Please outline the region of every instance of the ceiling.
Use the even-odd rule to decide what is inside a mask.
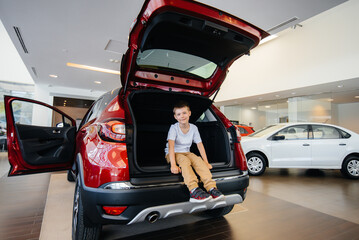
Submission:
[[[120,86],[119,75],[75,68],[65,64],[72,63],[119,71],[122,54],[126,51],[130,26],[142,7],[144,0],[108,0],[104,1],[94,0],[64,0],[60,1],[50,0],[0,0],[0,18],[25,65],[31,76],[36,84],[96,90],[101,91],[107,91]],[[203,0],[199,1],[225,11],[254,24],[272,34],[291,27],[307,19],[342,3],[347,0],[249,0]],[[14,26],[22,37],[23,45],[19,42]],[[57,78],[49,77],[56,74]],[[24,46],[28,52],[24,52]]]

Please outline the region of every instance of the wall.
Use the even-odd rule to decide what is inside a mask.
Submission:
[[[338,6],[301,23],[304,27],[298,27],[294,30],[290,29],[284,31],[279,34],[279,37],[258,47],[252,51],[251,56],[244,56],[235,62],[230,69],[228,76],[221,88],[215,102],[217,102],[250,96],[297,88],[359,77],[358,59],[359,53],[359,45],[357,41],[359,34],[357,23],[359,22],[359,1],[349,1]]]
[[[46,103],[53,106],[53,96],[66,97],[70,97],[82,99],[86,99],[95,100],[101,96],[105,92],[99,91],[92,91],[84,89],[80,89],[63,87],[50,87],[47,85],[35,84],[35,90],[34,99],[38,101]],[[42,110],[34,106],[33,113],[33,123],[41,125],[46,125],[52,122],[52,115],[45,111],[40,111]]]
[[[355,102],[357,103],[338,104],[338,119],[339,125],[355,132],[359,133],[359,123],[358,125],[359,119],[359,102]]]

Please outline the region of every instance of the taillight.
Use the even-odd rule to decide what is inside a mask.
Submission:
[[[127,207],[125,206],[104,206],[102,207],[105,213],[109,215],[112,215],[117,216],[121,214],[125,211]]]
[[[106,141],[125,142],[126,138],[126,128],[125,123],[122,122],[118,120],[112,120],[99,124],[98,131],[99,135],[102,139]]]

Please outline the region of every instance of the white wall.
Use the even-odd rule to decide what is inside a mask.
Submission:
[[[359,102],[355,102],[357,103],[338,104],[338,119],[339,125],[355,132],[359,133]]]
[[[252,51],[251,56],[245,56],[236,61],[230,69],[228,76],[223,85],[216,99],[217,102],[250,96],[309,86],[314,85],[359,77],[358,58],[359,60],[359,45],[357,42],[359,38],[358,24],[359,20],[359,1],[349,1],[314,17],[302,23],[303,27],[297,27],[295,30],[289,29],[281,33],[279,37],[258,47]]]

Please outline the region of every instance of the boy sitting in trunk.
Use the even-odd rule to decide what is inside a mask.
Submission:
[[[209,169],[212,169],[212,165],[208,163],[206,154],[197,126],[188,122],[191,115],[191,113],[189,106],[186,102],[179,102],[173,107],[174,117],[178,122],[172,125],[171,126],[168,133],[166,149],[165,148],[167,162],[171,164],[171,173],[176,174],[182,172],[183,179],[190,192],[190,202],[204,202],[209,200],[212,198],[217,200],[222,198],[225,196],[216,188],[216,184]],[[196,143],[201,156],[200,157],[190,152],[190,148],[193,142]],[[198,185],[198,179],[193,169],[194,169],[199,176],[207,192],[203,191]]]

